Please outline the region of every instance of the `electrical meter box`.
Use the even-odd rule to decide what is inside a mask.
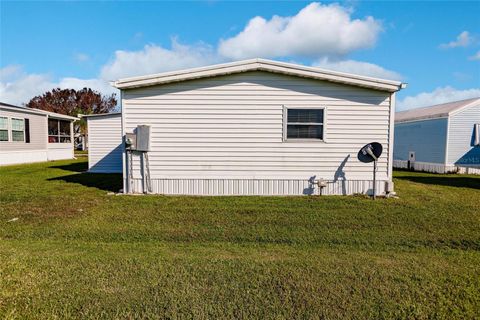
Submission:
[[[146,152],[150,151],[150,137],[151,127],[147,125],[138,125],[136,131],[136,149],[137,151]]]
[[[125,140],[125,146],[127,150],[136,150],[136,134],[134,133],[126,133]]]

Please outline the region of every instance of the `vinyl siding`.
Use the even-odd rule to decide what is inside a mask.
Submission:
[[[394,133],[394,160],[408,160],[409,152],[411,151],[415,152],[415,160],[421,162],[445,164],[447,129],[448,119],[444,119],[439,119],[425,120],[402,123],[396,123]]]
[[[10,118],[29,119],[30,131],[30,143],[21,142],[17,141],[0,141],[0,152],[16,151],[27,150],[46,150],[47,146],[47,115],[39,115],[26,112],[19,112],[3,109],[0,105],[0,116],[5,116]],[[11,119],[9,125],[11,128]]]
[[[89,164],[89,171],[99,173],[117,173],[122,172],[122,147],[121,124],[121,114],[114,114],[114,115],[90,117],[87,121],[88,127],[88,138],[89,148],[88,152]]]
[[[390,94],[386,92],[264,72],[248,72],[246,73],[122,91],[122,105],[124,116],[125,132],[133,132],[137,125],[144,124],[152,126],[150,161],[150,172],[152,180],[165,179],[209,179],[226,180],[230,179],[277,180],[305,181],[314,176],[332,181],[342,179],[362,182],[371,180],[373,165],[360,163],[356,158],[358,150],[367,143],[378,140],[384,147],[384,155],[379,159],[378,180],[389,180],[387,168],[390,109]],[[283,141],[283,107],[326,107],[325,141]],[[133,166],[135,180],[140,178],[139,159],[135,156]],[[164,182],[153,182],[160,186]],[[248,192],[253,192],[253,185]]]
[[[451,115],[449,125],[448,154],[448,164],[480,166],[480,147],[473,145],[474,124],[480,123],[480,103],[461,110],[457,113]]]

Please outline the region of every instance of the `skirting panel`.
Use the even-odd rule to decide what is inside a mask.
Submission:
[[[152,193],[157,194],[180,195],[201,195],[210,196],[233,195],[320,195],[320,188],[307,180],[279,179],[175,179],[152,179],[151,184]],[[369,180],[339,180],[335,181],[327,181],[327,185],[322,191],[322,195],[341,195],[364,194],[373,194],[373,181]],[[131,193],[143,193],[143,183],[142,179],[133,179],[131,186]],[[386,181],[377,181],[377,195],[385,195],[386,191]]]
[[[47,150],[22,150],[20,151],[16,151],[0,152],[0,165],[7,165],[27,163],[42,162],[47,161]]]
[[[74,159],[74,155],[73,146],[66,148],[48,148],[48,159],[49,161],[54,160]]]
[[[480,174],[480,168],[472,167],[467,167],[452,165],[447,165],[434,163],[418,162],[413,162],[413,171],[417,171],[435,173],[440,173],[442,174],[447,173],[470,174]],[[394,160],[393,163],[394,168],[404,169],[408,169],[408,161],[404,160]]]

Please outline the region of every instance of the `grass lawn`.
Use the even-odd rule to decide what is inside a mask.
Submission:
[[[76,150],[75,149],[74,154],[76,157],[79,156],[83,156],[87,157],[88,155],[88,150]]]
[[[106,194],[110,190],[119,190],[120,176],[78,173],[86,168],[86,159],[0,168],[0,318],[60,319],[71,318],[288,318],[360,319],[405,318],[472,319],[480,315],[480,177],[397,172],[395,182],[400,199],[380,199],[375,202],[361,196],[339,197],[252,197],[116,196]]]

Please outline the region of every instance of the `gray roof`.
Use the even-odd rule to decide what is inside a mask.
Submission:
[[[452,102],[431,106],[419,108],[398,112],[395,115],[395,122],[405,122],[419,120],[429,119],[446,118],[451,114],[463,108],[476,103],[480,103],[480,96],[479,98],[475,98]]]
[[[127,78],[118,80],[111,84],[118,89],[126,89],[157,85],[189,80],[233,74],[251,71],[264,71],[289,75],[352,85],[390,92],[395,92],[406,87],[405,83],[397,81],[368,77],[352,74],[339,72],[283,62],[257,58],[196,68],[167,72],[144,76]]]
[[[39,109],[23,107],[0,102],[0,107],[4,107],[3,108],[21,112],[33,113],[34,114],[45,115],[52,118],[63,119],[71,120],[74,121],[79,120],[78,118],[66,115],[48,111],[43,110]]]

